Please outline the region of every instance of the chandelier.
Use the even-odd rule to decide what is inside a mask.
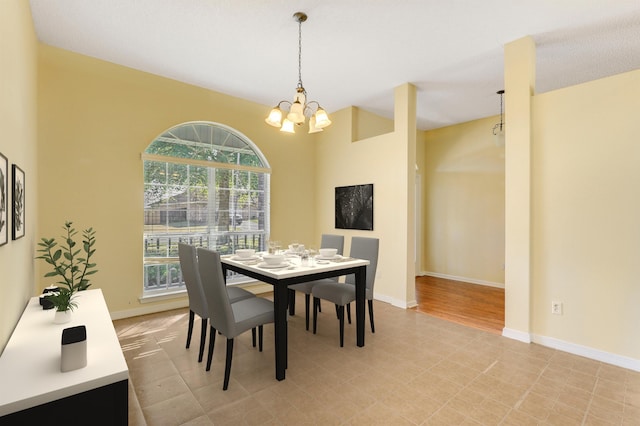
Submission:
[[[503,96],[505,92],[504,90],[500,90],[496,92],[500,97],[500,123],[496,124],[493,128],[494,141],[496,146],[500,148],[504,146],[505,142],[505,137],[503,117]]]
[[[265,121],[268,124],[275,127],[280,127],[281,131],[289,133],[295,133],[294,125],[303,125],[308,117],[309,119],[309,133],[314,133],[319,132],[331,124],[327,114],[317,101],[311,101],[307,102],[307,93],[302,83],[301,74],[301,24],[307,20],[307,15],[302,12],[297,12],[292,16],[298,24],[298,81],[295,94],[292,102],[285,100],[280,101],[270,112]],[[283,121],[283,107],[287,114]]]

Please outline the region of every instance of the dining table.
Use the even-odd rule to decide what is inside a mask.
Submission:
[[[366,267],[371,263],[367,260],[340,256],[336,256],[328,260],[311,259],[307,264],[303,264],[298,256],[292,255],[287,256],[287,264],[280,267],[274,267],[261,261],[259,252],[255,257],[245,259],[235,255],[221,255],[221,263],[225,279],[229,270],[274,286],[273,287],[275,348],[275,374],[277,380],[284,380],[288,361],[288,327],[287,323],[289,291],[288,286],[299,283],[352,274],[355,275],[356,305],[356,342],[358,347],[364,347],[366,278]]]

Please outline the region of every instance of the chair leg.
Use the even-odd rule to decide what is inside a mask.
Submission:
[[[212,325],[210,328],[210,339],[209,343],[208,356],[206,368],[206,371],[210,371],[212,359],[214,348],[215,342],[216,330]]]
[[[223,390],[227,390],[229,381],[233,352],[233,346],[234,340],[232,337],[231,339],[227,339],[226,354],[225,372],[224,379]]]
[[[336,316],[339,320],[339,305],[335,304]]]
[[[186,342],[186,346],[187,350],[190,347],[190,343],[192,335],[193,328],[194,322],[194,318],[195,314],[191,309],[189,312],[188,333]]]
[[[347,315],[348,319],[348,323],[351,324],[351,313],[350,304],[349,302],[346,306]]]
[[[288,301],[289,315],[294,317],[295,313],[295,290],[291,289],[288,289]]]
[[[343,347],[344,343],[344,307],[343,305],[339,307],[339,312],[338,314],[340,326],[340,347]]]
[[[256,346],[256,327],[252,328],[252,344],[255,349]]]
[[[316,334],[317,326],[317,315],[319,303],[320,299],[314,297],[313,302],[314,313],[313,318],[313,334]]]
[[[307,332],[309,330],[310,304],[310,294],[305,294],[305,322]]]
[[[200,320],[202,321],[201,328],[201,334],[199,351],[198,362],[202,362],[204,351],[206,339],[207,330],[208,326],[208,319],[204,318]]]
[[[373,306],[373,300],[368,300],[368,304],[369,314],[371,329],[372,333],[375,333],[374,321]]]
[[[258,327],[259,343],[259,352],[262,352],[263,350],[263,325],[261,325]]]
[[[321,312],[322,312],[321,305],[321,299],[318,299],[318,311]]]

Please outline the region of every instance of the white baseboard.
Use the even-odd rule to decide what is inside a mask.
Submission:
[[[581,356],[635,371],[640,372],[640,360],[620,355],[614,354],[600,350],[573,343],[567,342],[559,339],[537,335],[533,335],[533,342],[539,344],[566,352]]]
[[[417,306],[416,300],[410,301],[406,301],[379,294],[374,294],[374,299],[387,303],[400,308],[405,309]]]
[[[640,360],[616,354],[611,353],[585,346],[550,337],[532,334],[504,327],[502,336],[526,343],[534,343],[576,355],[613,365],[631,370],[640,372]]]
[[[503,330],[502,336],[505,337],[516,340],[526,343],[531,343],[531,335],[528,333],[512,329],[506,328],[506,326]]]
[[[147,304],[137,308],[119,311],[110,312],[111,319],[116,320],[160,312],[187,307],[189,306],[188,299],[185,297],[165,303],[153,304]]]
[[[456,276],[428,271],[424,271],[419,274],[422,276],[429,276],[463,282],[474,284],[487,286],[501,288],[505,289],[505,285],[502,283],[493,282],[489,281],[475,279],[471,278]]]

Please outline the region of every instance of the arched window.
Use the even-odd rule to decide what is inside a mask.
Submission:
[[[143,238],[144,278],[143,296],[154,296],[185,290],[178,258],[178,243],[182,242],[215,250],[223,254],[231,254],[238,248],[253,248],[264,251],[269,229],[269,197],[270,167],[259,149],[244,135],[224,125],[206,122],[191,122],[178,125],[161,134],[148,146],[143,155],[144,171],[144,234]],[[230,276],[228,282],[238,282],[242,276]]]

